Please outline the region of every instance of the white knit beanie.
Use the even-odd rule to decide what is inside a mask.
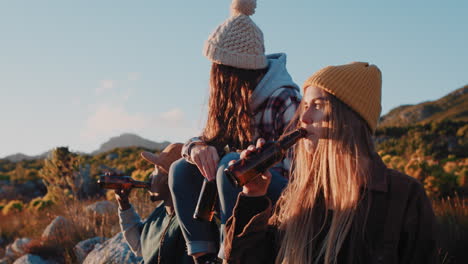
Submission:
[[[267,67],[267,60],[265,54],[264,41],[262,32],[249,16],[254,14],[256,6],[256,0],[233,0],[231,7],[231,16],[225,22],[218,26],[214,32],[209,37],[205,44],[203,53],[208,58],[215,63],[226,65],[242,69],[262,69]]]

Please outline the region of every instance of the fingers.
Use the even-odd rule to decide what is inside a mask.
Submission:
[[[256,147],[254,145],[250,145],[246,148],[248,149],[243,150],[240,155],[240,158],[243,159],[247,158],[250,154],[256,150]]]
[[[265,173],[261,175],[261,178],[264,180],[269,182],[270,181],[272,177],[271,173],[267,170],[266,172],[265,170]]]
[[[210,154],[211,158],[212,159],[208,160],[207,166],[209,166],[209,173],[208,178],[209,180],[213,180],[216,178],[216,174],[219,161],[219,157],[217,152],[215,148],[214,147],[210,147]]]
[[[114,193],[121,199],[127,198],[130,195],[131,189],[117,189],[113,191],[115,192]]]
[[[254,152],[258,151],[257,150],[265,145],[265,141],[263,138],[259,138],[256,143],[256,145],[249,145],[246,150],[242,151],[240,157],[242,159],[244,159],[250,155]]]
[[[209,180],[214,180],[216,176],[216,172],[219,160],[218,154],[215,147],[209,146],[200,146],[200,147],[192,150],[192,160],[193,160],[204,177]]]
[[[260,148],[265,144],[265,140],[263,138],[259,138],[257,141],[256,146],[256,148]]]

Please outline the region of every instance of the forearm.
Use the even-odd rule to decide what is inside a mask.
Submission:
[[[238,200],[233,212],[233,216],[229,219],[226,225],[225,253],[227,263],[249,263],[254,260],[258,263],[261,263],[268,259],[271,252],[270,243],[268,236],[268,220],[271,215],[271,202],[266,196],[258,197],[247,197],[239,194]]]
[[[142,223],[139,216],[130,204],[128,209],[124,210],[119,209],[119,219],[121,229],[124,237],[128,244],[131,249],[136,255],[141,256],[141,244],[140,240],[141,232],[141,227]]]

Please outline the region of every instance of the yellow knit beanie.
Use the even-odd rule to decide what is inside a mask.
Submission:
[[[304,84],[304,91],[308,86],[313,86],[322,89],[338,98],[359,114],[368,124],[372,132],[375,132],[381,111],[381,92],[382,80],[381,73],[378,67],[364,62],[355,62],[345,65],[329,66],[322,69],[313,74]]]

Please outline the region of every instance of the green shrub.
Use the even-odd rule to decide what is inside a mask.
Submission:
[[[41,211],[45,209],[46,208],[51,207],[54,203],[49,199],[45,199],[45,197],[37,197],[35,198],[29,202],[28,207],[28,209],[36,211]]]
[[[11,213],[21,212],[23,209],[24,205],[22,201],[16,200],[12,200],[2,208],[2,213],[3,215],[7,215]]]
[[[69,199],[77,198],[82,186],[80,171],[81,167],[80,163],[81,161],[78,155],[69,151],[68,147],[59,147],[54,149],[50,156],[44,161],[44,165],[40,171],[39,174],[46,186],[48,194],[50,195],[50,199],[55,203],[65,202],[71,200]]]

